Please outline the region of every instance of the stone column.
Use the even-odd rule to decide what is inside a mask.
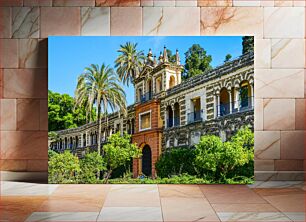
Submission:
[[[231,90],[228,90],[229,96],[229,113],[232,114],[232,99]]]
[[[221,95],[217,94],[217,117],[220,116],[220,96]]]
[[[173,116],[172,117],[173,122],[172,123],[172,128],[174,126],[175,116],[175,114],[174,105],[171,105],[172,111]]]
[[[237,108],[238,113],[240,110],[240,106],[239,95],[240,93],[239,88],[235,88],[235,108]]]
[[[250,84],[251,92],[251,99],[250,97],[251,102],[251,106],[254,107],[254,88],[253,84]]]

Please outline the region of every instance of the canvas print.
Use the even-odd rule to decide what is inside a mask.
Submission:
[[[250,36],[196,36],[174,36],[170,37],[162,36],[138,37],[134,36],[86,37],[53,36],[48,39],[49,78],[48,107],[49,183],[149,183],[204,184],[239,184],[252,183],[254,175],[254,38]]]

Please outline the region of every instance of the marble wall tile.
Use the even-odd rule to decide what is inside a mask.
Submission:
[[[4,69],[4,85],[3,94],[4,98],[47,98],[47,91],[48,87],[47,80],[47,69]]]
[[[0,159],[0,170],[5,171],[26,171],[27,169],[27,160],[18,160],[4,159]]]
[[[264,38],[304,38],[305,26],[305,9],[298,7],[264,7]]]
[[[304,161],[302,160],[275,160],[275,170],[278,171],[303,171],[304,169]]]
[[[129,6],[140,6],[140,0],[96,0],[96,6],[126,6],[124,7]]]
[[[95,6],[95,0],[53,0],[53,6]]]
[[[153,0],[153,3],[154,7],[171,7],[175,6],[175,4],[176,0]]]
[[[18,40],[12,39],[0,39],[0,68],[18,68]]]
[[[254,42],[255,46],[254,45],[255,50],[254,57],[255,55],[254,62],[254,67],[257,68],[271,68],[271,40],[269,39],[259,39],[255,38]]]
[[[0,69],[0,99],[4,98],[3,97],[3,69]]]
[[[306,98],[306,70],[305,68],[304,77],[304,98]],[[305,55],[305,59],[306,61],[306,57]]]
[[[261,1],[259,0],[233,0],[233,6],[235,7],[246,6],[248,7],[255,6],[259,7],[261,5]]]
[[[196,7],[197,5],[197,0],[176,0],[176,6],[189,7]]]
[[[40,130],[48,130],[48,101],[47,99],[43,99],[41,100],[40,101],[40,110],[39,108],[40,112],[39,117],[40,117],[39,122],[39,126]]]
[[[110,35],[110,8],[108,7],[82,7],[81,10],[81,35]]]
[[[233,0],[198,0],[198,6],[205,7],[216,6],[223,7],[232,6],[233,4]]]
[[[289,7],[293,6],[293,0],[274,0],[274,6],[277,7]]]
[[[23,0],[0,0],[0,7],[15,6],[22,6],[23,4]]]
[[[57,35],[80,35],[80,8],[78,7],[42,7],[41,10],[41,38],[47,38],[48,36]]]
[[[295,129],[295,100],[293,99],[264,99],[263,103],[264,111],[264,130],[291,130]]]
[[[274,0],[261,0],[261,4],[259,5],[266,7],[273,7],[274,5]]]
[[[304,98],[304,69],[257,69],[255,77],[256,84],[255,85],[256,98]]]
[[[256,159],[254,162],[254,170],[257,171],[273,171],[274,169],[274,160],[260,160]]]
[[[263,159],[267,160],[276,159],[280,159],[280,132],[278,131],[255,131],[254,136],[255,139],[254,150],[255,159]]]
[[[201,35],[254,35],[257,37],[263,37],[263,9],[259,7],[201,7]]]
[[[305,40],[303,39],[272,39],[272,68],[304,68],[305,66]]]
[[[20,39],[19,42],[19,68],[47,68],[48,58],[48,46],[47,39],[40,40],[38,39]]]
[[[47,149],[48,145],[48,136],[47,132],[29,131],[1,131],[1,138],[5,138],[5,140],[1,140],[1,157],[4,159],[21,159],[25,160],[25,159],[29,160],[34,159],[47,159],[48,157]]]
[[[27,171],[32,171],[36,172],[43,171],[48,171],[48,161],[47,159],[41,160],[37,160],[33,159],[35,160],[27,160]]]
[[[25,6],[52,6],[52,0],[23,0],[24,7]]]
[[[141,6],[145,6],[145,7],[149,6],[153,6],[153,4],[154,0],[141,0],[140,2]]]
[[[296,99],[295,102],[295,129],[298,130],[304,130],[305,128],[305,99]]]
[[[255,98],[255,102],[254,119],[254,129],[257,130],[263,130],[263,99],[259,99]]]
[[[200,24],[199,20],[200,16],[200,9],[196,7],[163,7],[165,8],[159,7],[143,7],[143,35],[200,35]]]
[[[10,38],[11,36],[11,8],[9,7],[0,7],[0,38]]]
[[[16,130],[16,100],[14,99],[1,99],[0,102],[0,114],[1,118],[0,125],[0,129],[3,130],[9,131],[12,130]]]
[[[281,159],[292,159],[290,160],[296,159],[296,160],[300,159],[304,159],[304,152],[305,144],[304,140],[305,136],[305,131],[281,131]]]
[[[111,10],[111,35],[141,35],[142,33],[142,8],[140,7],[112,7]]]
[[[40,116],[39,118],[40,112],[40,100],[38,99],[18,99],[17,102],[17,130],[39,130],[40,120]]]
[[[38,38],[39,36],[39,30],[40,12],[38,7],[13,7],[12,10],[12,37],[15,38]]]
[[[296,7],[305,7],[306,6],[306,2],[303,0],[293,0],[293,5]]]

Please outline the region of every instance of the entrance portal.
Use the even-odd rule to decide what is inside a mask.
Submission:
[[[152,172],[152,161],[151,148],[147,145],[145,145],[142,150],[142,173],[146,176],[151,176]]]

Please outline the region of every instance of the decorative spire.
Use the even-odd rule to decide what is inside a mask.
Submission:
[[[156,55],[154,55],[153,58],[154,58],[153,60],[153,64],[155,67],[157,63],[156,59]]]
[[[162,52],[160,52],[159,61],[161,64],[163,61],[163,57]]]
[[[149,61],[153,59],[152,54],[153,56],[152,51],[150,47],[148,54],[147,53],[147,57]]]
[[[179,65],[180,65],[180,59],[178,51],[178,49],[176,49],[176,64]]]
[[[167,53],[166,46],[164,46],[164,50],[163,55],[164,62],[168,62],[168,58]]]

